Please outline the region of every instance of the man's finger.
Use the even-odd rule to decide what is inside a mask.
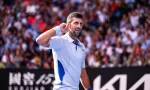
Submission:
[[[68,24],[67,22],[65,29],[65,31],[68,31]]]
[[[68,29],[68,23],[66,23],[66,29]]]
[[[67,28],[66,27],[66,24],[63,24],[63,29]]]

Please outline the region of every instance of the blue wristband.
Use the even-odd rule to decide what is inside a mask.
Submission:
[[[92,88],[88,88],[88,90],[92,90]]]

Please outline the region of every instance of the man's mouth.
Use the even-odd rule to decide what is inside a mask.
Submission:
[[[76,29],[76,31],[80,32],[82,30],[80,29]]]

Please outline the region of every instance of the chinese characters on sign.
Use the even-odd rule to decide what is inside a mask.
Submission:
[[[16,72],[18,73],[10,72],[9,75],[9,85],[8,90],[48,90],[46,89],[51,90],[53,85],[54,79],[54,74],[48,73],[46,74],[44,73],[40,75],[35,76],[37,75],[34,73],[28,72],[24,73]]]

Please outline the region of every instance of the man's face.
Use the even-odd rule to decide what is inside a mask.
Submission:
[[[83,20],[80,18],[73,18],[72,22],[70,22],[68,26],[69,28],[69,32],[74,36],[78,37],[82,29],[83,24]]]

